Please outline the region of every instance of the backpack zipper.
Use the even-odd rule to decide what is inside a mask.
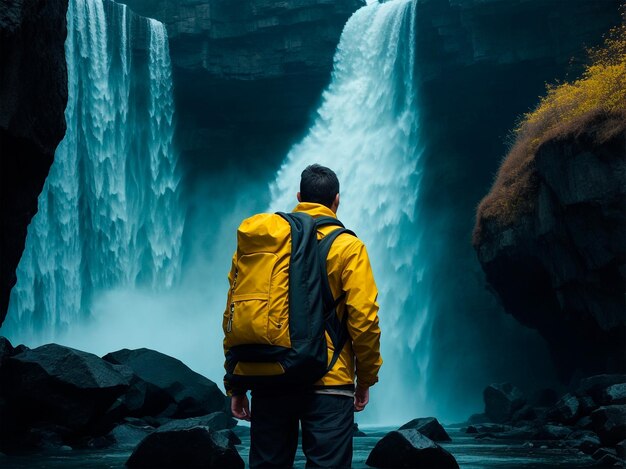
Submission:
[[[235,307],[234,302],[231,301],[230,306],[230,312],[229,319],[227,325],[226,332],[230,333],[231,331],[232,333],[232,328],[234,312]],[[236,286],[238,273],[238,269],[235,269],[233,283],[233,285],[231,289],[231,298],[234,293],[235,288]]]

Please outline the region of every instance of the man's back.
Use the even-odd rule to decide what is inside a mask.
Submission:
[[[336,341],[337,328],[327,326],[325,335],[327,348],[328,372],[311,386],[252,387],[252,412],[244,389],[233,388],[226,374],[225,387],[232,397],[231,410],[236,418],[251,420],[250,467],[292,467],[298,440],[298,426],[302,428],[302,446],[307,459],[307,466],[322,467],[350,467],[352,459],[352,440],[354,411],[362,411],[369,401],[369,387],[376,383],[382,360],[380,356],[380,331],[378,320],[377,290],[366,249],[362,241],[350,234],[341,233],[333,240],[326,258],[327,282],[336,305],[326,314],[328,323],[345,324],[348,341]],[[311,165],[302,172],[301,190],[297,195],[299,203],[294,212],[307,214],[314,218],[335,218],[339,202],[339,183],[333,171],[318,165]],[[268,223],[267,228],[255,227],[264,236],[284,236],[290,224],[276,215],[265,214],[252,217],[255,223]],[[320,241],[339,227],[330,225],[317,227],[317,237]],[[236,282],[237,258],[236,252],[229,278],[232,291]],[[251,363],[248,372],[257,375],[263,364]],[[334,343],[344,343],[334,362]]]

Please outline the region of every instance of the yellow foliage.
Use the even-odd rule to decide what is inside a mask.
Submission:
[[[499,170],[490,193],[482,200],[477,210],[477,217],[474,232],[474,244],[480,240],[481,224],[490,218],[502,226],[509,226],[522,215],[533,210],[534,194],[538,186],[534,165],[535,155],[539,147],[551,139],[560,138],[575,134],[584,129],[586,124],[599,117],[604,118],[606,128],[601,130],[599,138],[606,138],[626,128],[626,23],[609,31],[602,47],[589,51],[590,63],[578,80],[547,86],[547,92],[534,110],[524,115],[514,132],[515,141]]]

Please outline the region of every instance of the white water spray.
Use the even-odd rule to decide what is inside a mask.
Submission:
[[[408,416],[422,415],[425,410],[426,373],[428,361],[427,346],[428,296],[422,285],[423,266],[420,262],[420,221],[417,204],[421,174],[418,101],[416,92],[415,35],[415,1],[397,0],[392,2],[370,4],[356,12],[346,24],[336,53],[331,83],[325,92],[316,121],[305,138],[291,150],[271,187],[272,197],[270,211],[289,210],[294,206],[301,172],[308,164],[319,163],[335,170],[341,183],[341,203],[337,216],[365,242],[372,262],[379,293],[383,364],[379,386],[372,388],[372,405],[364,419],[368,423],[400,422]]]
[[[178,186],[177,157],[172,145],[174,112],[170,61],[166,29],[158,21],[134,18],[145,23],[147,34],[147,57],[138,57],[133,48],[132,22],[126,6],[100,0],[70,0],[67,13],[68,35],[65,46],[68,72],[68,102],[66,110],[67,131],[55,154],[55,159],[38,202],[38,211],[28,229],[25,249],[17,270],[17,283],[11,294],[8,316],[2,332],[28,344],[53,340],[90,316],[93,295],[121,285],[156,290],[172,286],[179,276],[184,218],[178,202]]]

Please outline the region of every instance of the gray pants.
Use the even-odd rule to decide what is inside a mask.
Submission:
[[[309,393],[293,394],[295,395],[259,396],[253,394],[251,404],[251,444],[249,464],[251,468],[292,468],[298,443],[298,422],[302,428],[302,448],[307,460],[306,468],[322,467],[327,468],[350,468],[352,461],[352,445],[354,414],[353,401],[352,397],[324,394]]]

